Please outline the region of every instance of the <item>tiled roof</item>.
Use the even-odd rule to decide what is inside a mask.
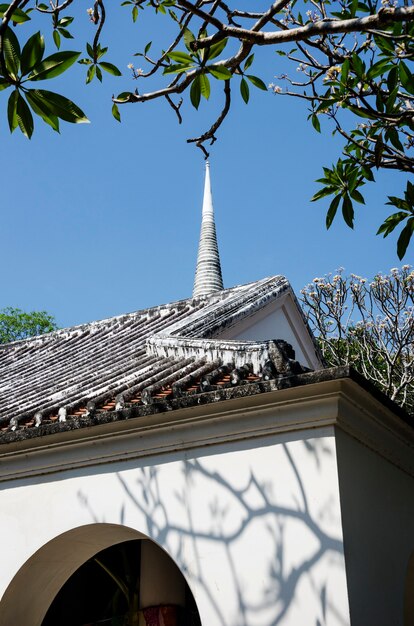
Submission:
[[[189,395],[199,396],[228,387],[235,387],[301,373],[305,370],[295,360],[291,347],[283,341],[252,342],[222,341],[218,338],[221,332],[241,319],[250,316],[291,288],[285,278],[278,276],[201,297],[185,300],[63,330],[37,337],[0,346],[0,432],[0,441],[11,441],[10,434],[29,430],[40,435],[54,431],[47,426],[72,420],[96,418],[109,411],[121,419],[126,408],[142,406],[154,411],[157,403],[176,400]]]

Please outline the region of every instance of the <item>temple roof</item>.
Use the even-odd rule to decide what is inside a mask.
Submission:
[[[121,418],[124,408],[139,406],[153,407],[159,403],[190,395],[200,397],[212,391],[299,374],[308,370],[297,362],[291,346],[281,337],[264,341],[233,340],[219,338],[225,331],[253,315],[288,292],[293,294],[287,280],[279,275],[245,285],[116,317],[70,328],[0,346],[0,431],[9,435],[29,430],[39,435],[51,432],[47,425],[83,418],[97,418],[108,410]],[[10,441],[10,437],[0,435],[0,441]]]

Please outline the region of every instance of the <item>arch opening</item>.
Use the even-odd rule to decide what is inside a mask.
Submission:
[[[194,598],[183,574],[170,556],[159,546],[146,536],[131,528],[109,524],[94,524],[72,530],[54,539],[39,550],[23,565],[10,584],[0,603],[0,626],[18,623],[27,626],[158,626],[202,626]]]

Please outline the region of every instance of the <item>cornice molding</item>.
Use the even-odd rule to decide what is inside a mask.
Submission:
[[[205,447],[248,441],[302,431],[305,438],[309,437],[309,432],[314,429],[316,438],[326,428],[335,427],[341,429],[406,472],[414,476],[414,430],[353,380],[339,379],[214,403],[108,423],[40,438],[8,444],[0,452],[0,482],[15,480],[92,466],[100,467],[111,463],[199,449]]]

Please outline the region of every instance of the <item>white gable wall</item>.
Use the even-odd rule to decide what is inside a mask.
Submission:
[[[287,292],[253,315],[237,322],[235,325],[223,331],[218,338],[223,339],[261,341],[272,339],[282,339],[291,344],[295,351],[296,359],[303,365],[312,369],[320,369],[322,365],[319,357],[316,353],[314,342],[299,310],[297,302],[293,298],[291,293]]]

